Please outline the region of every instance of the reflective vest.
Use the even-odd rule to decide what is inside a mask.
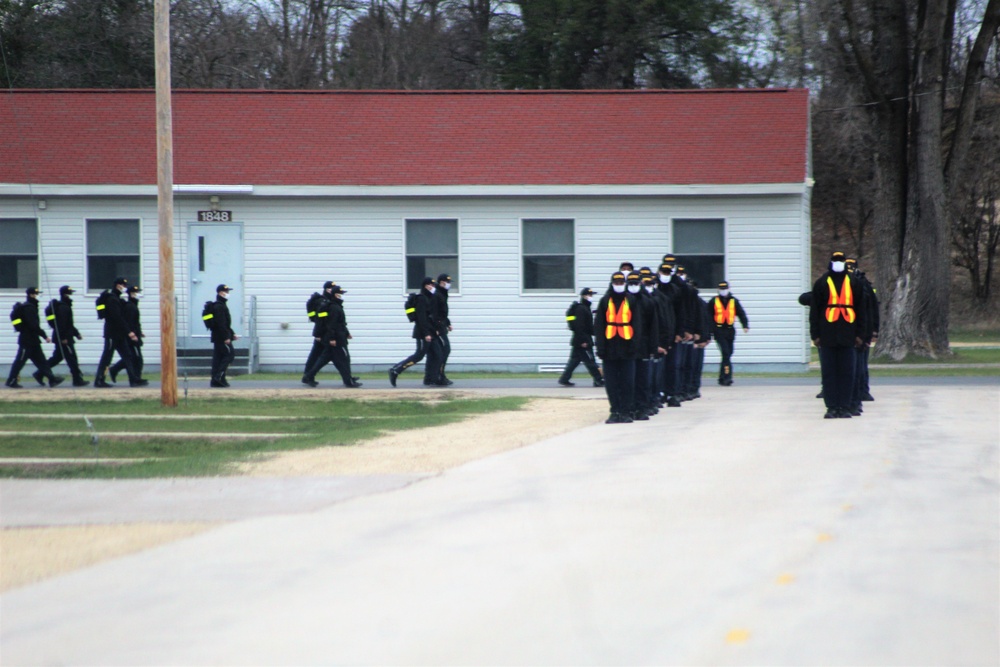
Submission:
[[[631,340],[633,337],[633,328],[630,324],[632,320],[632,314],[628,299],[622,301],[621,308],[616,310],[615,304],[613,299],[609,299],[606,316],[606,339],[610,340],[617,335],[626,340]]]
[[[839,296],[831,276],[827,280],[829,291],[829,297],[828,306],[825,313],[826,319],[829,323],[835,322],[839,317],[843,316],[844,320],[849,323],[854,323],[856,318],[854,307],[854,299],[849,277],[845,276],[842,287],[842,290]]]
[[[719,296],[713,300],[714,306],[714,319],[715,323],[720,325],[725,324],[731,326],[734,324],[736,315],[735,306],[735,299],[731,298],[726,306],[722,306],[722,300]]]

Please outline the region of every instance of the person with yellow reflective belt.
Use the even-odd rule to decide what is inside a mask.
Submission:
[[[731,359],[733,352],[736,333],[735,323],[738,318],[744,333],[748,333],[749,329],[747,316],[737,297],[731,296],[729,282],[723,281],[718,284],[718,295],[709,302],[710,314],[712,318],[712,331],[721,355],[718,383],[723,386],[729,386],[733,384]]]
[[[605,387],[610,404],[611,414],[606,423],[629,423],[633,421],[632,414],[635,410],[635,385],[636,363],[641,356],[640,337],[636,333],[642,330],[642,310],[635,295],[626,292],[626,276],[619,270],[611,276],[612,289],[600,300],[595,317],[595,342],[598,356],[603,360]]]
[[[861,414],[853,402],[857,349],[861,347],[866,324],[866,314],[860,303],[861,286],[846,270],[846,256],[840,251],[832,253],[829,270],[814,283],[810,311],[810,337],[819,350],[822,377],[823,397],[827,410],[825,418],[849,418]]]
[[[575,385],[571,380],[573,372],[579,364],[583,363],[593,379],[593,386],[598,387],[604,386],[604,381],[594,355],[594,334],[593,315],[591,311],[591,299],[597,293],[588,287],[580,291],[580,300],[573,303],[566,312],[567,327],[572,331],[571,346],[571,354],[562,374],[558,381],[559,385],[570,387]]]
[[[24,388],[19,382],[19,373],[29,359],[37,368],[35,375],[41,385],[41,377],[48,378],[51,388],[63,382],[63,378],[54,376],[48,363],[39,339],[44,339],[47,344],[51,340],[41,327],[38,310],[38,297],[41,292],[37,287],[26,288],[26,302],[16,304],[11,321],[18,333],[18,351],[9,373],[6,383],[7,387],[17,389]]]
[[[323,292],[314,292],[306,302],[307,317],[314,325],[312,332],[313,344],[304,366],[302,382],[307,384],[306,380],[309,371],[327,347],[323,339],[323,333],[326,327],[326,322],[329,315],[329,303],[333,300],[332,289],[335,284],[331,279],[323,284]]]

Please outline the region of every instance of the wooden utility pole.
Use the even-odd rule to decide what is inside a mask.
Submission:
[[[154,29],[155,59],[158,207],[161,346],[161,402],[163,406],[177,407],[177,377],[173,237],[173,181],[172,136],[169,0],[155,0],[154,15]]]

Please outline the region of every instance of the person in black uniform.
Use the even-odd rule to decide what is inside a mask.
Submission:
[[[687,281],[697,300],[693,334],[697,339],[691,347],[692,360],[685,391],[691,401],[701,397],[700,391],[704,362],[705,350],[712,338],[711,319],[709,313],[709,306],[699,295],[699,287],[696,281],[692,279]]]
[[[591,299],[596,294],[591,288],[584,288],[580,293],[580,300],[573,303],[568,310],[566,316],[567,324],[572,333],[570,344],[571,348],[571,353],[563,372],[558,381],[559,385],[571,387],[576,385],[571,380],[572,375],[579,364],[583,363],[593,379],[593,386],[598,387],[604,386],[604,380],[595,358],[594,351],[594,334],[593,315],[591,309]]]
[[[642,328],[642,310],[635,297],[626,291],[626,277],[621,271],[613,273],[611,278],[612,288],[600,301],[595,318],[595,343],[598,355],[603,360],[605,385],[610,405],[611,413],[606,423],[631,423],[633,419],[636,362],[641,355],[640,342],[636,332]]]
[[[718,383],[723,386],[729,386],[733,384],[731,357],[733,353],[735,336],[735,320],[739,320],[744,333],[749,333],[748,320],[745,311],[737,298],[731,295],[729,283],[723,280],[718,286],[718,295],[709,302],[709,308],[712,318],[712,333],[716,341],[721,356]]]
[[[128,281],[124,278],[116,279],[109,298],[104,303],[104,349],[97,368],[94,386],[100,388],[108,388],[114,386],[105,379],[115,351],[124,363],[131,387],[147,386],[149,380],[145,380],[136,372],[129,343],[137,341],[139,336],[131,329],[125,315],[124,304],[128,297],[127,289]]]
[[[391,367],[388,372],[391,385],[395,387],[398,376],[412,366],[418,363],[427,356],[429,366],[431,362],[430,350],[437,333],[432,324],[432,312],[434,308],[434,294],[436,290],[433,279],[425,276],[414,306],[412,338],[415,340],[416,348],[413,354]],[[425,368],[425,384],[433,384],[428,382],[429,374]]]
[[[438,343],[440,347],[440,371],[437,382],[442,385],[450,385],[455,384],[445,375],[445,369],[451,350],[449,334],[453,329],[449,316],[448,295],[452,281],[448,274],[440,274],[437,278],[437,283],[435,292],[436,318],[439,324]]]
[[[840,251],[832,253],[829,271],[819,278],[813,286],[810,314],[810,337],[819,349],[824,400],[827,410],[825,418],[848,418],[861,415],[851,403],[854,389],[856,350],[861,347],[866,324],[864,311],[860,308],[861,302],[860,285],[846,270],[846,256]]]
[[[700,315],[701,301],[689,283],[685,268],[676,264],[674,273],[681,296],[680,301],[682,310],[683,332],[678,358],[678,391],[675,398],[680,401],[687,401],[693,398],[690,388],[690,383],[694,370],[695,358],[694,347],[700,340],[700,334],[697,330]]]
[[[221,284],[216,287],[217,296],[207,320],[210,330],[210,338],[213,345],[213,353],[210,386],[214,388],[224,388],[230,386],[226,378],[226,373],[235,356],[235,349],[233,344],[239,337],[232,328],[231,314],[228,308],[228,301],[232,288],[225,284]]]
[[[663,391],[666,398],[665,405],[669,407],[681,407],[681,373],[685,349],[683,343],[691,338],[690,330],[689,309],[685,303],[686,286],[676,270],[676,259],[671,255],[665,255],[661,264],[659,289],[668,299],[674,312],[674,345],[669,349],[665,359]]]
[[[48,360],[49,367],[53,368],[65,359],[67,365],[71,373],[73,387],[87,386],[89,382],[85,380],[79,367],[78,357],[75,348],[75,340],[82,340],[82,336],[75,326],[71,296],[75,291],[68,285],[62,285],[59,290],[60,298],[52,300],[49,305],[51,313],[46,316],[49,324],[53,331],[52,339],[54,344],[53,354]]]
[[[352,375],[349,356],[347,351],[349,342],[352,337],[347,326],[345,312],[342,304],[343,296],[347,291],[337,285],[332,285],[331,292],[333,299],[329,305],[329,315],[325,318],[325,326],[322,333],[324,350],[316,361],[312,368],[308,370],[303,379],[304,383],[314,387],[318,385],[315,377],[326,364],[332,362],[340,374],[344,385],[351,388],[361,387],[362,383]]]
[[[664,387],[666,358],[670,349],[674,345],[675,325],[675,317],[673,307],[668,297],[660,288],[661,274],[652,274],[644,280],[644,287],[653,298],[656,308],[658,338],[657,345],[657,354],[653,366],[653,396],[657,407],[664,407],[666,402]]]
[[[637,327],[636,333],[639,343],[639,356],[636,362],[634,408],[631,416],[633,420],[646,420],[658,411],[658,406],[653,403],[653,360],[656,354],[658,338],[656,304],[643,287],[641,272],[630,272],[627,277],[626,292],[634,297],[641,314],[641,327]]]
[[[861,403],[865,401],[875,401],[870,392],[868,363],[869,365],[870,348],[877,343],[880,322],[879,305],[875,289],[864,273],[859,270],[856,259],[847,258],[846,263],[847,270],[860,284],[863,297],[863,305],[866,315],[866,326],[862,346],[858,352],[855,395],[857,410],[862,411]]]
[[[132,358],[133,367],[137,375],[141,376],[144,365],[142,350],[144,334],[142,330],[139,303],[142,296],[141,286],[131,285],[127,287],[128,300],[124,302],[123,307],[125,318],[130,330],[136,334],[136,340],[129,338],[128,343]],[[116,381],[118,373],[125,368],[124,360],[120,359],[108,369],[112,382]]]
[[[37,287],[28,287],[26,291],[27,300],[20,305],[18,316],[13,322],[18,333],[18,349],[6,383],[6,387],[18,389],[23,388],[19,381],[19,374],[29,358],[37,369],[34,377],[42,384],[41,378],[48,378],[50,387],[58,386],[64,379],[53,374],[45,355],[39,339],[44,339],[46,343],[52,341],[41,327],[38,309],[38,297],[41,292]]]
[[[322,339],[322,333],[325,326],[325,320],[329,315],[329,303],[334,298],[330,292],[335,283],[331,281],[325,281],[322,293],[314,293],[307,302],[308,308],[307,313],[314,326],[312,332],[313,344],[304,366],[303,379],[304,383],[308,372],[313,366],[326,347]]]

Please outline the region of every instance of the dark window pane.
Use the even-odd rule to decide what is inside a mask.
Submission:
[[[428,276],[436,281],[438,274],[447,273],[452,279],[452,292],[459,291],[458,257],[422,256],[407,257],[407,290],[416,291],[421,289],[423,279]]]
[[[550,254],[559,255],[574,254],[574,220],[524,220],[523,225],[523,253],[527,255],[534,254]]]
[[[139,230],[139,222],[135,220],[87,220],[88,254],[97,255],[131,255],[138,254],[140,249]]]
[[[675,220],[673,224],[673,251],[675,255],[686,254],[725,254],[724,220],[719,219],[711,220]]]
[[[39,286],[38,275],[38,261],[35,255],[28,256],[20,255],[0,255],[0,288],[7,289],[25,289],[32,286]]]
[[[125,277],[132,284],[141,285],[139,273],[139,256],[125,257],[111,255],[113,256],[88,256],[88,289],[95,292],[112,287],[115,280],[119,277]]]
[[[574,258],[571,254],[567,256],[525,256],[523,261],[524,271],[524,289],[529,290],[537,289],[554,290],[574,290]]]
[[[34,218],[20,218],[18,219],[6,219],[0,220],[0,255],[18,255],[36,257],[38,252],[37,223]]]
[[[678,264],[684,267],[689,278],[695,279],[701,289],[715,289],[724,278],[724,255],[687,255],[675,254]]]
[[[457,220],[406,220],[406,251],[408,255],[458,255],[458,250]]]

